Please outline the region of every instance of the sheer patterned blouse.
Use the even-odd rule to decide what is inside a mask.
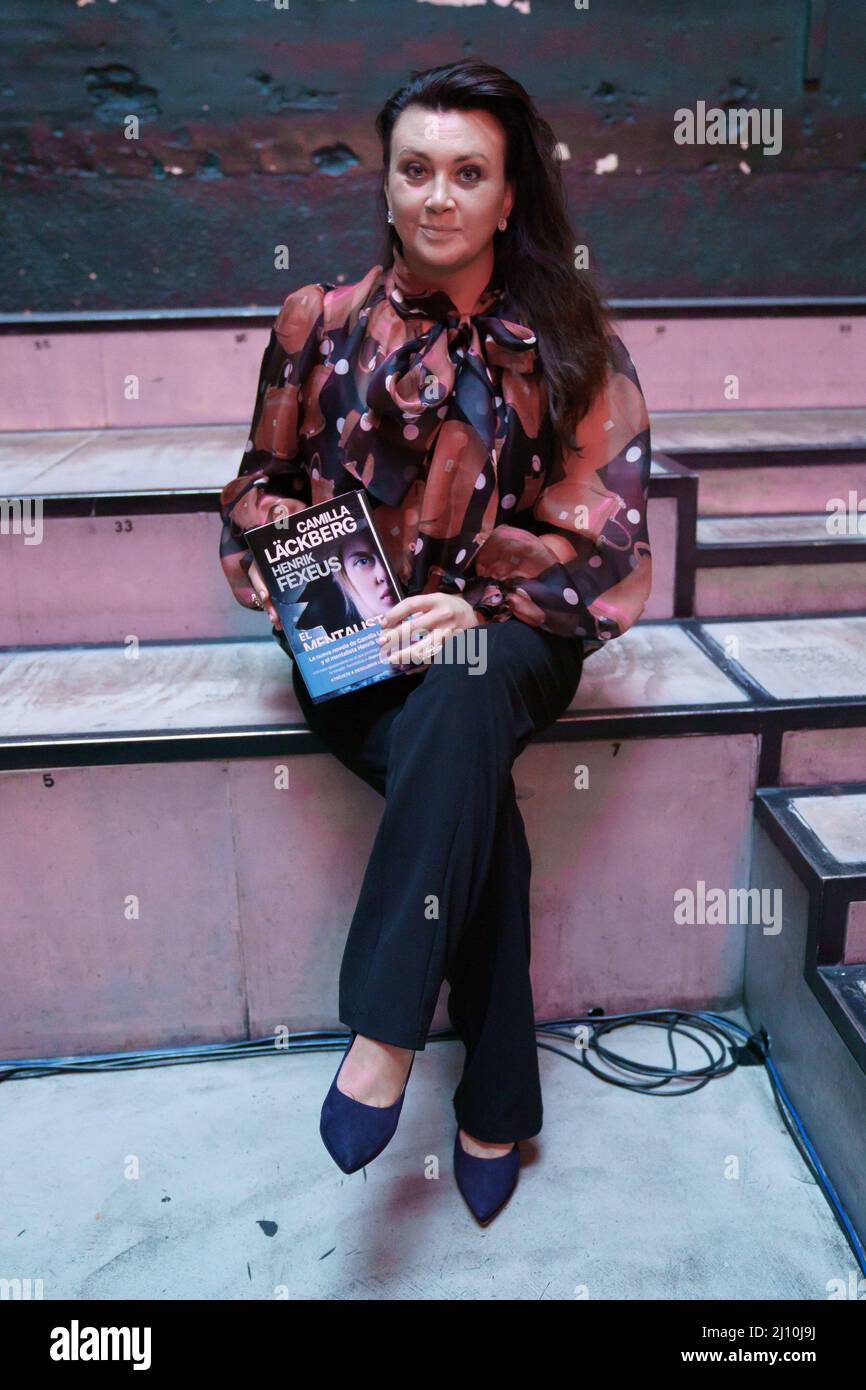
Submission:
[[[380,538],[406,595],[440,590],[461,595],[489,621],[517,620],[582,641],[585,657],[629,629],[641,615],[650,593],[652,564],[646,517],[651,450],[647,409],[633,363],[619,336],[611,334],[612,364],[604,387],[576,428],[581,454],[555,445],[538,347],[532,329],[518,321],[507,291],[491,279],[470,314],[460,314],[443,290],[425,288],[396,251],[392,267],[374,266],[355,284],[310,283],[287,295],[264,351],[249,436],[238,474],[221,491],[220,563],[238,603],[254,607],[244,530],[269,521],[283,498],[314,506],[354,488],[365,488]],[[562,556],[540,538],[545,532],[563,539]]]

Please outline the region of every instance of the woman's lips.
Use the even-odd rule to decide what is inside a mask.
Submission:
[[[423,224],[419,224],[422,231],[432,238],[437,239],[453,234],[459,229],[456,228],[439,228],[429,227]]]

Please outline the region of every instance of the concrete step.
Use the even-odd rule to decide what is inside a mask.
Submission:
[[[258,367],[280,304],[231,310],[169,310],[5,316],[0,321],[0,375],[6,387],[2,425],[15,430],[143,427],[249,421]],[[660,305],[657,314],[616,315],[616,327],[633,356],[651,412],[844,409],[862,405],[865,319],[841,305],[838,312],[767,312],[768,305],[760,303],[721,313],[668,315]],[[726,403],[723,395],[732,370],[740,380],[740,400]],[[50,362],[51,391],[45,391],[46,364]]]
[[[858,728],[866,691],[866,614],[821,617],[641,622],[622,638],[588,657],[574,704],[546,737],[561,741],[581,737],[751,730],[777,743],[777,766],[766,765],[763,783],[831,781],[852,765],[859,746],[840,737]],[[0,648],[0,769],[162,759],[174,760],[196,748],[204,758],[217,754],[250,755],[259,750],[315,751],[317,740],[306,728],[291,685],[290,662],[272,636],[233,640]],[[790,757],[784,739],[810,731],[817,737],[802,753]],[[816,758],[821,757],[827,777],[820,777]]]
[[[839,522],[836,513],[714,517],[698,517],[694,610],[699,617],[730,615],[778,615],[797,612],[859,611],[866,600],[866,496],[861,513],[851,506]]]
[[[15,430],[0,431],[0,466],[9,494],[102,494],[116,489],[128,492],[143,488],[220,487],[241,458],[248,428],[247,411],[239,423],[191,422],[166,425]],[[703,467],[709,472],[727,463],[738,470],[766,462],[768,469],[780,467],[778,460],[791,456],[785,465],[799,469],[835,460],[834,468],[853,462],[866,463],[866,408],[754,410],[732,406],[724,411],[651,411],[654,455],[669,455],[687,467]],[[792,497],[790,506],[779,510],[804,511],[813,509]],[[759,510],[751,505],[729,511]],[[701,514],[711,514],[702,499]]]
[[[19,507],[20,526],[0,538],[0,580],[7,598],[0,615],[0,645],[35,642],[119,641],[131,634],[143,640],[253,635],[262,631],[261,616],[238,606],[227,587],[218,558],[220,488],[238,471],[246,435],[244,427],[213,425],[147,429],[0,433],[0,475],[4,495]]]
[[[20,509],[20,523],[0,545],[0,581],[11,598],[0,615],[0,644],[113,641],[130,633],[147,640],[252,636],[261,631],[261,615],[239,607],[228,592],[216,558],[219,490],[239,467],[247,427],[217,425],[0,434],[0,472],[6,497]],[[796,541],[789,528],[826,516],[831,497],[857,512],[857,498],[866,497],[866,448],[860,442],[865,411],[801,411],[703,413],[653,417],[654,438],[680,450],[672,455],[657,446],[653,461],[648,516],[654,563],[653,587],[646,618],[849,611],[861,607],[862,577],[855,537],[818,547],[807,531]],[[755,543],[763,516],[774,528],[764,555]],[[797,522],[790,520],[796,498],[810,503]],[[735,503],[727,483],[744,484]],[[722,497],[729,501],[729,515],[718,514]],[[59,587],[67,598],[62,607],[55,601]]]
[[[653,411],[653,434],[659,449],[678,456],[684,452],[711,457],[719,454],[765,452],[771,453],[856,448],[866,451],[866,407],[753,409],[732,401],[726,409],[695,411]]]
[[[340,955],[382,807],[382,800],[324,749],[300,717],[283,651],[270,638],[234,641],[26,648],[0,653],[0,787],[7,828],[0,845],[6,904],[7,991],[0,1032],[0,1056],[28,1056],[262,1035],[282,1023],[293,1029],[337,1026],[336,984]],[[866,615],[836,618],[701,624],[694,621],[644,623],[588,659],[573,707],[516,760],[515,779],[533,853],[533,973],[538,1017],[645,1006],[650,999],[691,1007],[726,1007],[741,995],[743,928],[697,936],[676,924],[673,895],[691,881],[748,886],[755,786],[827,782],[841,768],[866,780]],[[443,998],[434,1025],[446,1026]]]
[[[856,1229],[866,1230],[866,1190],[862,1178],[866,1157],[866,972],[866,780],[819,787],[761,788],[756,796],[756,823],[750,887],[775,909],[769,930],[770,913],[750,920],[746,940],[744,1002],[753,1029],[764,1028],[770,1036],[772,1053],[783,1075],[784,1084],[820,1152],[823,1163]]]
[[[830,498],[846,499],[852,491],[861,499],[866,498],[866,408],[776,409],[771,410],[741,409],[736,403],[724,411],[654,412],[652,418],[653,446],[699,474],[699,512],[702,517],[819,513],[825,515]]]
[[[0,479],[5,497],[19,506],[20,526],[0,536],[0,584],[8,598],[0,614],[0,644],[120,641],[130,633],[142,640],[238,637],[260,635],[266,618],[235,603],[218,562],[219,491],[239,469],[247,432],[233,425],[0,435]],[[694,478],[680,466],[661,455],[652,461],[648,523],[657,555],[648,617],[665,618],[677,613],[676,562],[694,525]]]

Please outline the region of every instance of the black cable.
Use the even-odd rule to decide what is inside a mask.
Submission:
[[[536,1034],[558,1037],[573,1036],[582,1028],[588,1027],[593,1030],[586,1047],[575,1056],[540,1041],[538,1046],[582,1065],[594,1075],[609,1083],[637,1093],[658,1095],[662,1098],[674,1098],[699,1089],[712,1080],[732,1072],[739,1065],[735,1056],[726,1062],[725,1045],[731,1046],[731,1039],[722,1028],[709,1022],[701,1015],[685,1010],[648,1010],[614,1015],[586,1015],[581,1018],[553,1020],[536,1025]],[[601,1045],[599,1038],[617,1029],[636,1024],[665,1029],[672,1062],[671,1068],[645,1064],[621,1055]],[[677,1031],[695,1043],[709,1059],[707,1067],[680,1068],[677,1064],[674,1036]],[[594,1066],[587,1055],[589,1051],[596,1053],[600,1059],[625,1072],[658,1078],[651,1083],[640,1085],[632,1081],[622,1080]],[[719,1044],[721,1056],[715,1059],[702,1038],[677,1025],[686,1019],[698,1029]],[[695,1085],[684,1086],[661,1096],[661,1088],[676,1080],[698,1078]]]

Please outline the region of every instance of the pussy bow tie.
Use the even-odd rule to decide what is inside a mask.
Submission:
[[[492,279],[476,303],[475,313],[460,313],[444,290],[426,288],[408,271],[396,248],[394,265],[384,276],[384,291],[397,314],[406,321],[429,321],[429,326],[410,337],[376,364],[367,382],[366,405],[383,422],[383,434],[393,446],[400,442],[400,467],[379,469],[370,489],[391,505],[399,504],[412,482],[423,474],[425,458],[434,435],[445,419],[458,419],[475,429],[490,456],[497,436],[505,435],[503,396],[490,367],[532,375],[539,352],[533,330],[507,316],[510,302],[506,291]]]

